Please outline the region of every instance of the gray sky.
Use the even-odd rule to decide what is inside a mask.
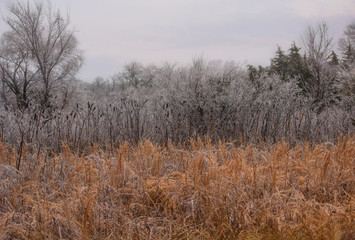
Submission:
[[[286,51],[294,40],[302,48],[300,35],[308,24],[314,24],[323,20],[329,24],[331,34],[337,40],[342,34],[345,26],[355,20],[355,0],[200,0],[58,0],[53,2],[56,7],[61,9],[62,14],[69,13],[73,27],[77,30],[77,35],[85,54],[85,64],[79,74],[79,78],[86,81],[92,81],[95,77],[100,76],[107,78],[120,71],[123,65],[133,60],[146,64],[167,62],[184,64],[190,62],[194,57],[203,55],[207,59],[234,60],[242,64],[268,65],[275,52],[277,43]],[[6,16],[6,6],[15,0],[0,0],[0,9],[2,14]],[[3,23],[0,23],[0,33],[6,29]]]

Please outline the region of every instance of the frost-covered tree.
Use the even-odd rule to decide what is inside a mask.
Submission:
[[[341,67],[339,71],[340,72],[341,80],[339,86],[342,94],[345,101],[344,102],[348,109],[355,105],[355,22],[348,25],[345,30],[343,36],[339,42],[339,48],[341,52],[342,56],[340,63]]]
[[[308,26],[303,35],[302,38],[306,51],[307,68],[310,76],[306,79],[303,85],[306,94],[313,102],[315,109],[320,112],[326,107],[333,103],[334,103],[337,91],[335,87],[336,79],[336,69],[328,63],[328,58],[332,52],[333,42],[332,38],[328,34],[328,28],[327,23],[323,22],[315,26]]]
[[[21,39],[16,35],[11,32],[3,33],[0,43],[0,74],[3,87],[2,90],[2,99],[7,105],[13,102],[16,107],[21,110],[28,107],[30,101],[34,94],[34,83],[37,77],[38,71],[31,63],[32,57],[24,47],[18,45],[21,45]],[[10,101],[12,97],[14,101]]]
[[[10,30],[4,33],[2,36],[0,52],[0,63],[2,74],[2,81],[10,94],[15,96],[18,108],[26,108],[28,102],[32,102],[46,108],[56,105],[56,102],[63,97],[59,94],[68,91],[68,86],[74,78],[82,63],[83,58],[82,53],[77,46],[79,44],[74,31],[70,26],[69,18],[63,18],[59,11],[56,11],[50,4],[23,2],[18,1],[8,7],[9,13],[3,18]]]

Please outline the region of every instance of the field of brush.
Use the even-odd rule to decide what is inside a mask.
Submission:
[[[39,150],[29,145],[23,148],[20,171],[16,170],[15,165],[18,155],[14,147],[0,143],[0,239],[354,239],[355,219],[355,136],[347,136],[336,144],[326,143],[315,145],[304,143],[291,147],[286,141],[273,144],[244,145],[237,147],[232,143],[221,142],[213,145],[209,139],[191,140],[189,146],[176,146],[169,142],[166,146],[156,145],[149,141],[143,141],[136,145],[125,143],[116,148],[93,146],[84,152],[73,151],[68,145],[63,144],[60,154]]]

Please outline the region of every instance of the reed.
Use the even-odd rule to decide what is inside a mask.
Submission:
[[[10,145],[0,142],[0,239],[354,239],[355,219],[355,136],[347,136],[335,144],[327,143],[315,145],[304,143],[292,147],[286,142],[281,142],[271,145],[267,143],[237,147],[230,143],[221,141],[214,146],[209,138],[191,140],[188,146],[176,146],[170,141],[164,146],[155,144],[148,140],[135,144],[123,143],[116,148],[94,144],[87,153],[75,151],[67,144],[63,143],[59,154],[52,153],[26,146],[22,152],[21,171],[16,170],[17,151]]]

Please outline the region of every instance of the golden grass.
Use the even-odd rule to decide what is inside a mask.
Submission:
[[[124,142],[118,149],[101,148],[95,144],[86,154],[74,152],[64,143],[61,153],[39,152],[31,146],[26,147],[19,172],[15,169],[17,150],[3,143],[0,144],[0,178],[0,239],[354,239],[355,219],[355,137],[347,137],[335,144],[327,143],[312,146],[307,143],[291,148],[285,141],[271,146],[264,144],[257,147],[250,145],[236,148],[233,144],[221,143],[213,145],[209,139],[191,140],[189,147],[174,146],[171,142],[164,146],[158,146],[149,141],[144,141],[135,146]]]

